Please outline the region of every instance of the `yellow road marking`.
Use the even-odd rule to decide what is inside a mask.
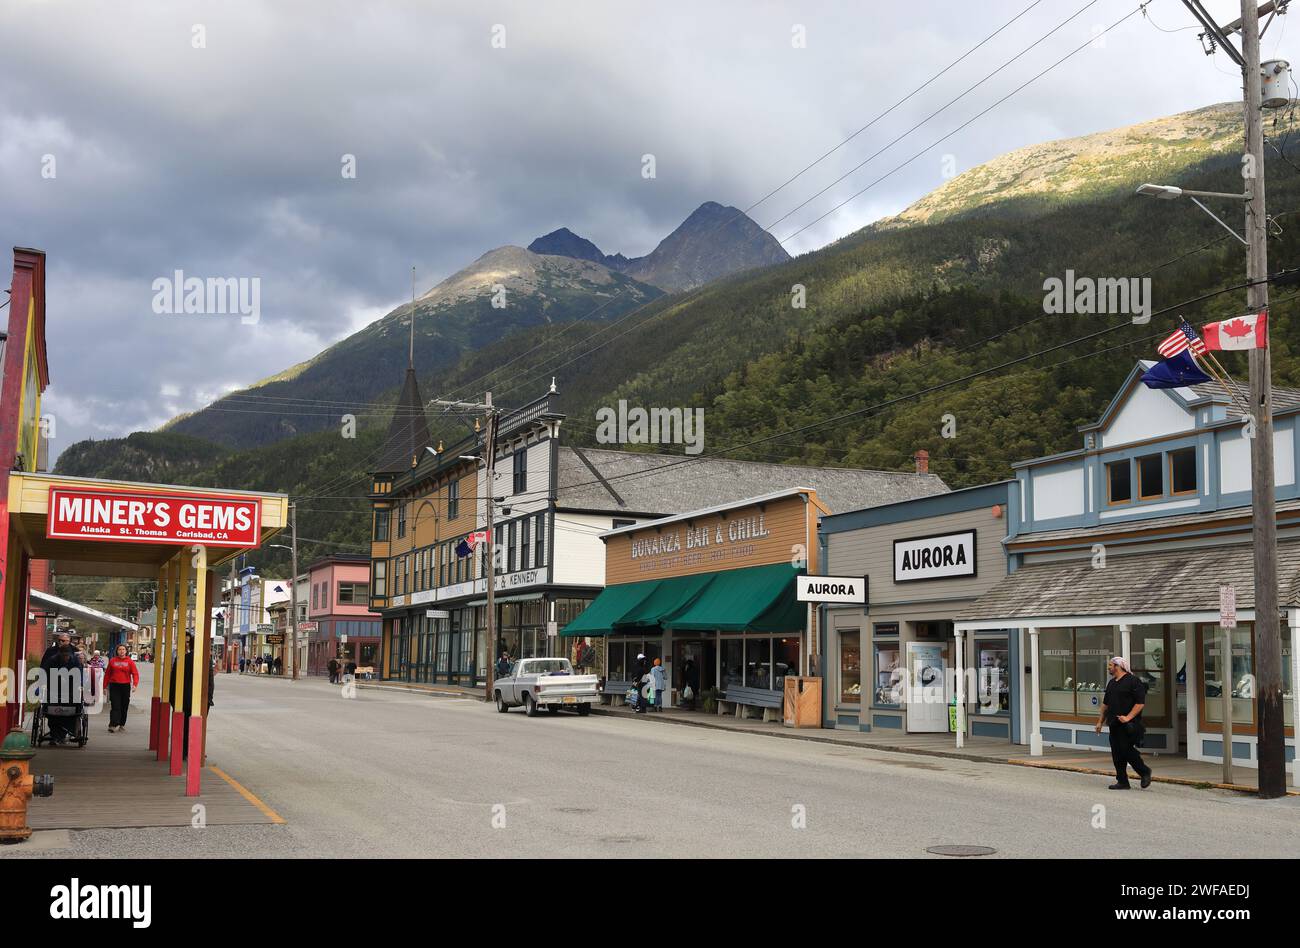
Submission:
[[[250,791],[219,768],[213,765],[209,765],[208,769],[222,778],[247,800],[257,808],[275,824],[282,824],[286,822],[284,818],[280,816]]]

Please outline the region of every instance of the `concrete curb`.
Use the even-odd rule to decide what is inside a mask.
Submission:
[[[1028,761],[1020,759],[966,755],[956,751],[941,751],[930,749],[881,744],[868,744],[798,731],[789,732],[757,730],[733,727],[726,724],[676,718],[662,715],[645,715],[646,719],[660,723],[709,729],[773,738],[805,741],[867,750],[1034,768],[1102,776],[1113,776],[1113,771],[1046,761]],[[1202,789],[1212,788],[1257,795],[1257,788],[1235,784],[1211,783],[1180,777],[1164,777],[1155,775],[1152,782],[1186,786]],[[593,713],[614,717],[626,717],[629,713],[615,711],[602,707],[593,707]],[[1287,796],[1300,796],[1300,790],[1287,790]]]

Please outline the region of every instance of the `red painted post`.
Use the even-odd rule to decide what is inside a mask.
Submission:
[[[183,748],[185,723],[183,711],[172,710],[170,766],[169,772],[170,776],[177,776],[182,774],[184,752]]]
[[[204,717],[197,715],[192,715],[189,720],[189,751],[186,772],[186,796],[200,796],[200,778],[204,753],[204,744],[203,731]]]
[[[148,749],[155,751],[158,749],[160,722],[159,723],[160,708],[160,700],[158,696],[151,696],[151,714],[150,721],[149,742]]]
[[[158,738],[156,748],[156,759],[161,762],[166,759],[170,745],[169,738],[170,731],[171,711],[169,702],[160,699],[158,709]]]

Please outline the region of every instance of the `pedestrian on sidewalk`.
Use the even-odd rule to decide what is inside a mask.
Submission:
[[[654,697],[651,709],[657,712],[661,712],[663,708],[663,697],[665,689],[665,677],[661,659],[655,658],[650,672],[651,686]]]
[[[1108,789],[1121,790],[1130,788],[1127,770],[1129,764],[1139,774],[1141,788],[1147,788],[1152,780],[1152,770],[1143,760],[1138,748],[1144,738],[1144,726],[1141,715],[1146,699],[1146,685],[1135,675],[1131,673],[1127,659],[1117,656],[1107,662],[1107,671],[1113,677],[1106,687],[1095,731],[1099,734],[1104,723],[1108,725],[1110,745],[1117,779]]]
[[[649,664],[645,653],[638,653],[633,675],[633,681],[637,694],[635,713],[646,713],[649,700],[647,693],[647,686],[649,682]]]
[[[338,683],[339,665],[337,658],[331,658],[327,665],[329,679],[330,683]]]
[[[139,673],[135,662],[130,658],[126,645],[119,645],[113,658],[109,660],[105,677],[109,693],[110,705],[110,721],[108,729],[110,733],[125,731],[131,695],[139,684]]]
[[[683,708],[694,710],[695,704],[699,689],[699,669],[693,658],[687,657],[682,668],[682,687],[681,692]]]

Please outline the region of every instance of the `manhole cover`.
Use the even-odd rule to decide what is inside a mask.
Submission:
[[[927,847],[926,851],[931,854],[960,857],[993,855],[997,850],[991,847],[974,845],[938,845],[940,846]]]

